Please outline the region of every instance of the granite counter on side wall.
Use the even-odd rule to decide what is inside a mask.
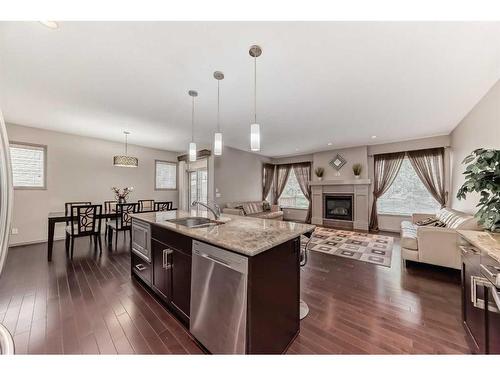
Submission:
[[[499,234],[484,231],[458,230],[457,232],[464,238],[469,242],[478,248],[497,261],[500,262],[500,232]]]
[[[208,227],[196,228],[189,228],[183,225],[173,223],[168,220],[197,216],[212,218],[207,212],[194,210],[190,212],[176,210],[178,211],[169,211],[131,214],[133,218],[163,227],[178,233],[248,256],[254,256],[301,235],[314,231],[314,225],[255,218],[224,214],[218,219],[221,224]]]

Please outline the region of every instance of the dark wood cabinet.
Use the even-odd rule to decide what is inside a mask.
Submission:
[[[184,252],[174,249],[171,258],[171,265],[172,263],[171,274],[172,279],[171,286],[171,303],[184,314],[188,320],[189,317],[190,309],[191,281],[191,265],[192,261],[191,256],[185,254]]]
[[[152,258],[153,268],[153,285],[156,290],[165,301],[169,301],[171,298],[171,272],[170,267],[168,263],[167,258],[172,250],[165,245],[153,239],[152,241],[152,246],[153,254]]]
[[[191,286],[191,239],[187,240],[187,237],[163,229],[160,236],[155,236],[155,231],[153,230],[152,246],[153,284],[154,290],[158,295],[177,315],[187,326],[189,322]],[[173,246],[181,246],[184,248],[180,249]],[[172,238],[168,235],[172,233]],[[158,241],[159,237],[163,241]]]
[[[497,302],[500,293],[496,283],[496,273],[500,272],[500,264],[481,250],[468,244],[460,246],[462,254],[462,312],[463,320],[470,346],[475,353],[482,354],[500,354],[500,308]]]
[[[462,313],[464,325],[470,339],[473,350],[478,353],[484,353],[486,348],[485,345],[484,310],[477,306],[475,301],[479,300],[483,300],[483,288],[476,285],[475,280],[481,277],[480,268],[480,253],[473,248],[464,246],[462,249]]]

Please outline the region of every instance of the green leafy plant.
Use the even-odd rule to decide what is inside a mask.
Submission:
[[[480,193],[480,199],[477,205],[480,208],[475,215],[478,219],[478,222],[490,231],[500,232],[500,150],[486,149],[479,148],[475,150],[463,160],[462,164],[467,164],[466,171],[462,174],[466,175],[464,183],[457,192],[457,199],[465,199],[467,194],[474,192]]]
[[[362,165],[358,163],[357,163],[352,166],[352,169],[355,176],[360,176],[362,171]]]
[[[323,177],[324,173],[324,168],[322,167],[318,167],[315,169],[315,173],[318,178],[319,178]]]

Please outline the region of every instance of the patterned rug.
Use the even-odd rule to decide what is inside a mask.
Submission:
[[[388,267],[391,266],[393,243],[393,238],[387,236],[333,229],[325,228],[316,228],[307,249],[351,259],[372,263]]]

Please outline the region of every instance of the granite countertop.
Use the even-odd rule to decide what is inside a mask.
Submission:
[[[500,262],[500,233],[496,234],[489,232],[484,231],[462,230],[457,230],[458,233],[470,243],[483,251],[491,257]]]
[[[299,236],[314,230],[314,225],[266,219],[255,218],[226,214],[222,214],[218,221],[224,223],[208,227],[192,228],[166,221],[168,220],[195,216],[213,218],[212,214],[201,210],[183,211],[182,210],[144,213],[131,214],[133,218],[157,225],[193,238],[240,253],[247,256],[253,256]]]

